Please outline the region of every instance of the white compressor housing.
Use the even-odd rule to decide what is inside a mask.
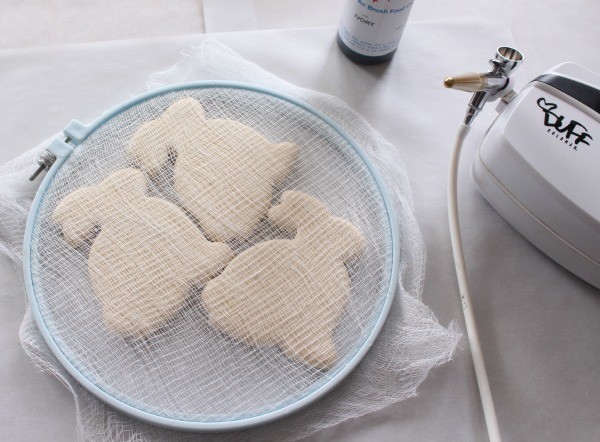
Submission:
[[[494,208],[526,238],[555,261],[594,286],[600,288],[600,76],[574,63],[563,63],[551,69],[528,84],[504,109],[487,131],[479,147],[472,169],[472,177],[478,189]]]

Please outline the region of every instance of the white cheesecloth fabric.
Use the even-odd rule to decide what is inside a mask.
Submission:
[[[440,325],[431,311],[421,301],[425,261],[424,245],[412,209],[411,194],[406,173],[397,149],[382,138],[366,121],[338,99],[328,95],[296,87],[263,70],[214,40],[206,39],[201,45],[184,51],[180,62],[169,70],[152,75],[147,84],[147,89],[188,81],[207,80],[225,80],[246,82],[276,90],[307,102],[333,119],[353,137],[376,166],[391,194],[400,233],[400,278],[394,304],[380,335],[360,365],[336,389],[314,404],[282,420],[256,428],[232,433],[209,434],[177,432],[160,428],[135,420],[105,405],[72,379],[56,360],[45,343],[28,308],[21,327],[20,336],[23,347],[38,367],[56,376],[73,394],[76,404],[78,428],[81,439],[95,441],[230,440],[297,440],[346,420],[372,412],[415,395],[418,387],[432,368],[449,362],[461,336],[453,322],[446,328]],[[27,179],[34,169],[37,156],[46,147],[47,141],[0,168],[0,250],[13,260],[16,270],[22,277],[22,242],[26,220],[38,183],[30,183]]]

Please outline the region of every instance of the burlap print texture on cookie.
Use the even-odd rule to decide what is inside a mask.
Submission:
[[[65,197],[53,211],[53,219],[61,228],[65,241],[73,247],[79,247],[86,241],[93,240],[88,259],[88,273],[93,291],[101,306],[103,319],[107,326],[123,336],[146,337],[164,325],[178,312],[188,295],[191,285],[204,284],[219,273],[233,257],[233,252],[226,244],[209,242],[200,231],[178,206],[165,200],[146,196],[146,179],[143,173],[135,169],[123,169],[111,174],[98,185],[77,189]],[[101,228],[99,234],[92,238],[97,227]]]
[[[245,251],[232,260],[222,274],[209,282],[204,289],[201,296],[211,324],[225,333],[250,345],[278,345],[288,357],[322,369],[329,369],[337,363],[338,356],[333,339],[333,332],[347,304],[350,291],[350,279],[345,264],[359,257],[365,249],[365,240],[360,231],[348,221],[333,216],[325,205],[313,197],[299,191],[284,191],[280,203],[268,211],[269,221],[280,229],[296,233],[294,239],[275,239],[258,244]]]
[[[226,242],[236,239],[244,239],[250,236],[269,208],[274,194],[273,187],[285,180],[290,173],[300,152],[295,144],[287,142],[272,143],[257,131],[245,124],[231,119],[206,118],[203,106],[193,98],[184,98],[170,105],[160,117],[142,124],[131,139],[128,150],[131,160],[151,177],[157,176],[172,152],[177,155],[174,168],[173,184],[183,207],[193,215],[208,238],[214,241]]]

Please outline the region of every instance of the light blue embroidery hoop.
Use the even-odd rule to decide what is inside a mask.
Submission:
[[[24,240],[24,276],[27,295],[36,323],[45,341],[57,359],[73,378],[94,395],[117,410],[140,420],[156,425],[177,430],[215,432],[244,429],[264,424],[287,416],[314,402],[337,386],[359,363],[372,346],[384,323],[391,307],[397,285],[399,268],[399,251],[398,232],[391,199],[385,185],[374,165],[353,139],[336,123],[317,109],[293,97],[271,90],[253,85],[235,82],[215,81],[182,83],[157,89],[133,98],[107,112],[89,125],[85,125],[76,120],[71,121],[63,132],[70,140],[70,144],[58,139],[53,141],[46,149],[57,158],[46,175],[33,201],[26,225]],[[40,205],[46,192],[50,187],[57,172],[68,159],[71,153],[91,134],[109,120],[135,105],[164,94],[184,90],[202,88],[230,88],[265,94],[288,102],[311,113],[332,128],[349,144],[364,163],[378,187],[387,213],[392,243],[392,257],[389,275],[389,283],[381,310],[369,334],[359,349],[336,375],[315,390],[290,404],[264,414],[235,420],[219,422],[201,422],[180,420],[157,415],[134,407],[112,396],[100,388],[84,376],[61,350],[49,330],[40,310],[33,280],[31,264],[31,253],[32,237]]]

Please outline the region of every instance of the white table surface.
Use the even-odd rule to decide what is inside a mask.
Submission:
[[[0,19],[0,164],[56,133],[73,117],[88,122],[107,108],[140,91],[149,74],[176,63],[179,51],[208,32],[247,58],[291,83],[336,95],[358,111],[402,153],[413,188],[416,213],[427,246],[428,260],[423,301],[431,307],[444,326],[454,319],[464,328],[451,257],[445,210],[445,177],[454,128],[462,117],[469,95],[441,89],[441,79],[447,74],[484,69],[501,37],[509,40],[527,56],[519,79],[530,79],[559,62],[574,61],[600,73],[600,26],[600,3],[591,1],[512,1],[482,5],[474,0],[417,2],[398,53],[389,65],[367,68],[350,64],[335,47],[334,37],[341,1],[221,1],[211,0],[70,2],[66,0],[26,1],[5,3]],[[514,231],[480,196],[469,181],[468,170],[477,142],[494,114],[490,106],[478,119],[465,147],[460,186],[462,226],[476,312],[501,430],[505,441],[600,440],[600,352],[596,345],[600,330],[600,291],[582,282],[552,262]],[[485,440],[486,434],[467,342],[464,338],[453,362],[432,371],[419,390],[419,396],[313,435],[312,440],[417,440],[472,441]],[[53,378],[34,369],[18,343],[18,330],[24,309],[21,285],[4,256],[0,256],[0,441],[75,440],[75,411],[70,394]],[[417,61],[403,58],[410,46],[422,48]],[[454,53],[455,69],[448,56],[440,63],[440,54]]]

